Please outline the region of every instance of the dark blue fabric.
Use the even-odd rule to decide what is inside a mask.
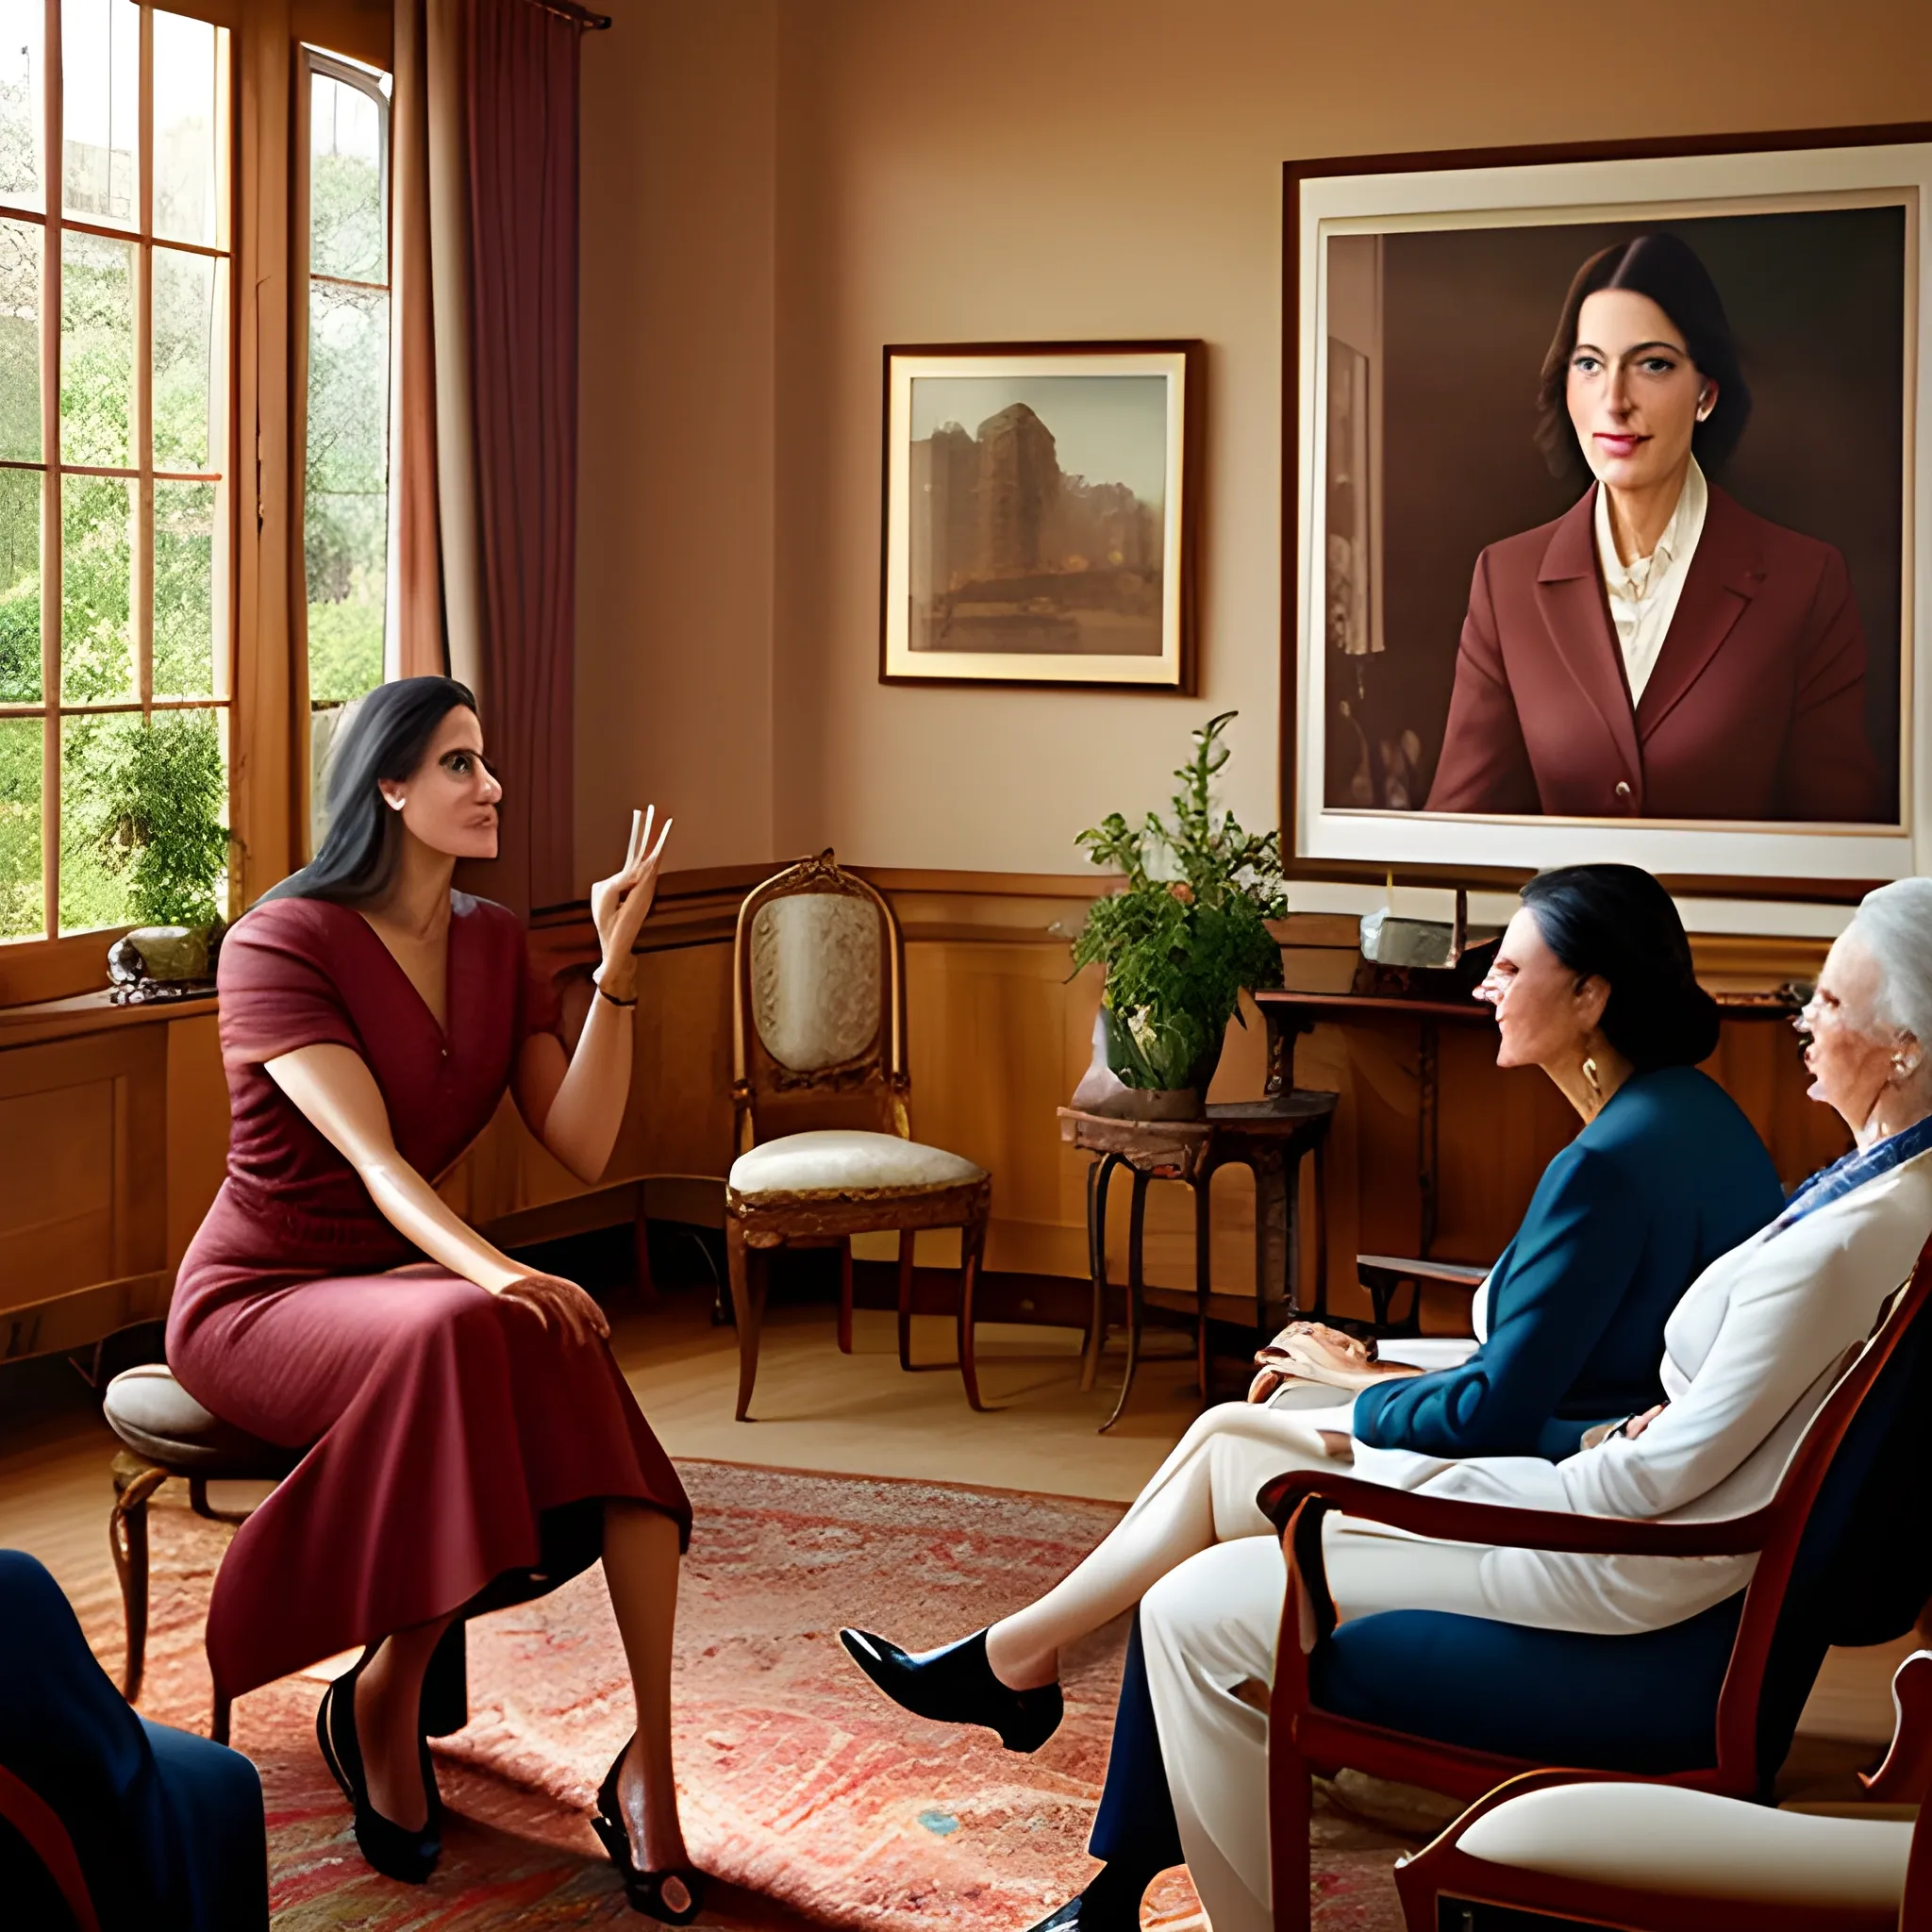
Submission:
[[[1440,1611],[1395,1609],[1342,1623],[1310,1657],[1310,1701],[1320,1708],[1412,1736],[1531,1761],[1654,1775],[1711,1766],[1716,1762],[1715,1710],[1743,1605],[1740,1593],[1689,1620],[1660,1630],[1624,1636],[1591,1635],[1522,1626]]]
[[[1780,1231],[1867,1181],[1932,1148],[1932,1116],[1866,1148],[1853,1150],[1800,1185],[1777,1219],[1775,1225]]]
[[[1693,1068],[1667,1068],[1634,1076],[1546,1167],[1518,1233],[1491,1273],[1488,1340],[1459,1368],[1375,1385],[1355,1397],[1353,1433],[1365,1443],[1451,1457],[1532,1453],[1556,1461],[1576,1451],[1583,1429],[1596,1421],[1633,1414],[1664,1399],[1658,1376],[1665,1323],[1688,1286],[1715,1259],[1746,1240],[1777,1215],[1784,1199],[1771,1158],[1740,1109],[1716,1084]]]
[[[1186,1861],[1166,1775],[1147,1675],[1138,1607],[1134,1613],[1114,1724],[1105,1785],[1090,1839],[1090,1854],[1127,1873],[1148,1876]]]
[[[58,1812],[74,1842],[103,1932],[267,1932],[268,1909],[264,1817],[258,1777],[246,1757],[210,1741],[144,1723],[129,1707],[94,1659],[68,1602],[42,1565],[20,1551],[0,1551],[0,1758]]]

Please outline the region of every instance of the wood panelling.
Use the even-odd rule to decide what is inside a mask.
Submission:
[[[166,1040],[160,1028],[143,1027],[0,1054],[0,1308],[18,1307],[75,1290],[159,1268],[164,1264]]]
[[[221,1180],[229,1122],[211,1002],[169,1010],[111,1008],[93,999],[1,1017],[0,1083],[0,1157],[8,1179],[0,1205],[0,1309],[87,1288],[44,1332],[68,1346],[158,1291],[119,1285],[177,1261]],[[1086,1273],[1084,1158],[1059,1140],[1056,1116],[1088,1062],[1100,977],[1071,972],[1068,945],[1093,891],[1079,875],[1027,880],[967,874],[868,873],[892,897],[907,934],[913,1133],[975,1159],[994,1176],[988,1268],[1000,1275],[1082,1277]],[[730,940],[737,904],[759,867],[669,881],[641,957],[633,1094],[604,1186],[608,1201],[573,1209],[571,1219],[627,1216],[635,1178],[661,1173],[723,1176],[730,1163]],[[1298,1083],[1340,1093],[1329,1157],[1330,1277],[1338,1312],[1367,1312],[1353,1280],[1357,1252],[1413,1253],[1420,1236],[1418,1026],[1399,1012],[1319,1026],[1296,1046]],[[1575,1131],[1575,1118],[1542,1074],[1495,1069],[1493,1029],[1482,1023],[1439,1026],[1439,1257],[1491,1261],[1514,1231],[1544,1163]],[[1792,1037],[1778,1024],[1732,1021],[1709,1066],[1764,1136],[1788,1184],[1834,1157],[1846,1142],[1835,1116],[1807,1100]],[[508,1104],[441,1186],[459,1213],[483,1225],[575,1199],[586,1191],[532,1140]],[[1217,1291],[1252,1291],[1253,1181],[1234,1168],[1214,1183],[1212,1253]],[[1178,1184],[1157,1184],[1150,1194],[1146,1246],[1150,1283],[1191,1289],[1191,1204]],[[566,1025],[580,1020],[595,947],[584,917],[563,909],[537,921],[532,950],[564,977]],[[1256,1097],[1266,1074],[1264,1027],[1250,1008],[1247,1027],[1231,1026],[1211,1098]],[[1333,975],[1353,958],[1353,922],[1307,923],[1294,977]],[[1796,972],[1806,960],[1746,941],[1701,961],[1711,975]],[[1123,1270],[1128,1190],[1115,1189],[1108,1244],[1117,1278]],[[945,1233],[921,1238],[922,1265],[949,1266],[956,1242]]]
[[[1343,1025],[1322,1025],[1297,1042],[1296,1083],[1341,1093],[1329,1146],[1330,1274],[1339,1313],[1368,1313],[1367,1297],[1350,1289],[1357,1252],[1416,1254],[1421,1239],[1419,1026],[1402,1014],[1364,1013]],[[1535,1069],[1500,1070],[1494,1065],[1495,1035],[1488,1024],[1450,1024],[1439,1027],[1439,1221],[1433,1257],[1485,1264],[1494,1259],[1519,1224],[1544,1165],[1577,1132],[1578,1119],[1550,1081]],[[1806,1098],[1807,1082],[1792,1034],[1776,1022],[1728,1020],[1706,1070],[1735,1097],[1767,1145],[1788,1188],[1846,1150],[1851,1141],[1835,1112]]]
[[[166,1191],[166,1263],[175,1266],[194,1235],[225,1176],[230,1113],[226,1081],[221,1060],[216,1015],[208,1013],[199,1017],[172,1021],[166,1024],[166,1108],[168,1149]]]

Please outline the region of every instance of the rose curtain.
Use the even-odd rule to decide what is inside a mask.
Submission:
[[[524,912],[573,897],[573,724],[578,267],[578,24],[529,0],[397,0],[393,131],[396,321],[392,338],[392,590],[401,674],[446,670],[476,691],[491,757],[505,782],[498,861],[476,876],[478,889]]]

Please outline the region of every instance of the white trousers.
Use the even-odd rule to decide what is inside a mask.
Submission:
[[[1215,1543],[1170,1569],[1141,1599],[1141,1632],[1163,1760],[1191,1874],[1215,1932],[1272,1932],[1269,1855],[1266,1707],[1285,1592],[1286,1568],[1273,1526],[1253,1501],[1262,1483],[1291,1468],[1332,1466],[1299,1447],[1282,1411],[1229,1404],[1208,1413],[1191,1430],[1120,1527],[1168,1484],[1199,1484],[1211,1493]],[[1399,1607],[1426,1607],[1484,1616],[1479,1549],[1384,1535],[1331,1515],[1324,1524],[1324,1556],[1330,1588],[1342,1618]],[[1304,1410],[1301,1428],[1316,1420]]]

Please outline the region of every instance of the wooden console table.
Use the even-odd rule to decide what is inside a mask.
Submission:
[[[1111,1174],[1124,1165],[1132,1174],[1127,1271],[1126,1361],[1119,1398],[1101,1433],[1111,1428],[1124,1410],[1138,1365],[1144,1306],[1143,1239],[1147,1188],[1153,1179],[1177,1179],[1191,1190],[1195,1245],[1196,1364],[1203,1405],[1211,1400],[1208,1351],[1211,1286],[1209,1194],[1213,1174],[1224,1165],[1246,1165],[1255,1174],[1256,1283],[1252,1303],[1257,1346],[1302,1307],[1297,1215],[1301,1161],[1310,1151],[1315,1156],[1316,1275],[1313,1313],[1326,1310],[1325,1141],[1338,1098],[1333,1092],[1290,1091],[1255,1102],[1208,1106],[1202,1119],[1151,1122],[1114,1119],[1059,1108],[1061,1138],[1095,1157],[1088,1174],[1088,1221],[1092,1305],[1082,1370],[1081,1390],[1093,1387],[1107,1333],[1106,1205]]]
[[[1494,1025],[1492,1008],[1472,997],[1461,1001],[1349,993],[1274,991],[1256,995],[1268,1035],[1268,1094],[1293,1094],[1295,1042],[1320,1024],[1341,1024],[1373,1015],[1414,1020],[1418,1038],[1416,1174],[1421,1199],[1419,1258],[1430,1258],[1439,1219],[1440,1119],[1439,1034],[1441,1024]],[[1790,1001],[1773,991],[1714,991],[1723,1021],[1791,1021],[1795,1009]]]

